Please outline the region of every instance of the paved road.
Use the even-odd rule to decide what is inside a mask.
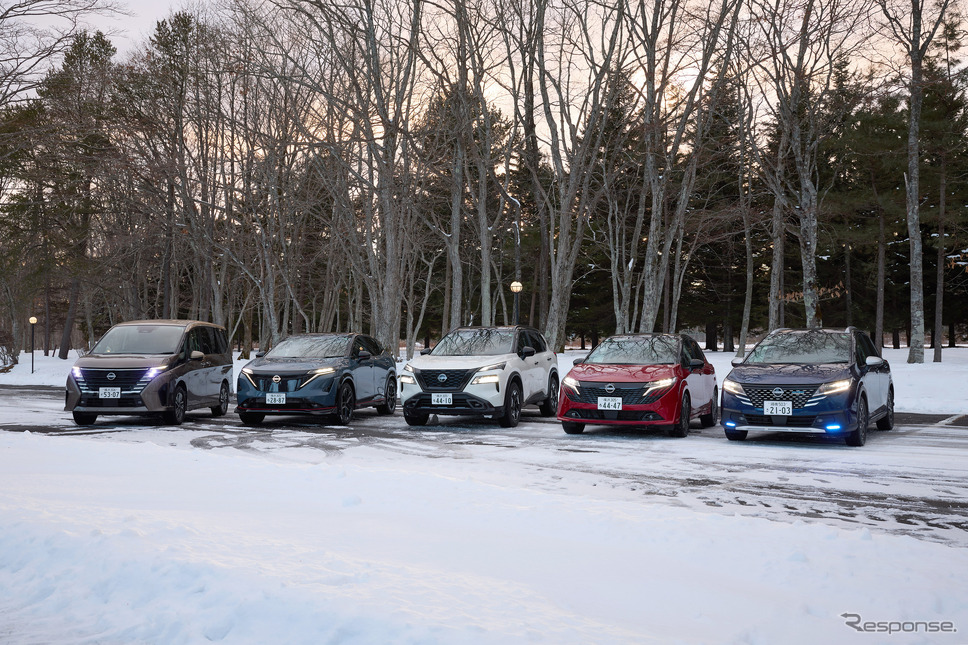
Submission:
[[[898,414],[896,428],[888,433],[871,430],[867,446],[857,449],[847,448],[842,441],[808,435],[753,433],[746,442],[727,442],[720,427],[701,429],[695,425],[687,439],[671,439],[655,430],[591,428],[581,435],[564,435],[556,421],[527,412],[518,428],[503,429],[488,421],[443,417],[423,428],[408,428],[400,415],[381,417],[371,410],[361,411],[351,427],[326,426],[325,421],[298,417],[270,417],[259,429],[242,426],[234,414],[214,419],[206,412],[193,412],[184,426],[175,428],[138,418],[106,417],[90,428],[76,427],[62,408],[63,393],[59,388],[0,387],[0,430],[87,437],[93,440],[143,441],[208,450],[239,450],[308,461],[338,458],[349,451],[376,450],[384,454],[435,459],[474,459],[498,471],[519,473],[528,486],[542,486],[570,493],[628,499],[642,498],[690,507],[698,511],[750,515],[788,522],[796,519],[848,527],[868,527],[968,547],[968,415],[928,415]]]

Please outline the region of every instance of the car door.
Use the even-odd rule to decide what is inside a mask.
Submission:
[[[542,392],[545,388],[543,381],[545,372],[542,364],[546,348],[540,336],[531,330],[522,330],[520,335],[521,341],[520,348],[530,347],[535,350],[535,355],[523,358],[525,374],[523,378],[525,390],[524,395],[526,401],[537,393]]]
[[[205,364],[205,358],[197,359],[192,358],[192,352],[200,352],[204,353],[203,348],[206,344],[203,340],[205,328],[198,326],[190,329],[186,337],[185,354],[186,373],[183,379],[188,395],[188,404],[189,408],[199,407],[199,403],[208,398],[209,386],[206,381],[208,377]]]
[[[362,340],[364,347],[372,354],[371,367],[373,383],[373,396],[383,398],[385,394],[387,379],[392,362],[392,358],[387,353],[376,339],[368,336],[363,336]]]
[[[865,363],[868,357],[878,357],[876,350],[867,335],[861,332],[854,332],[855,354],[864,387],[868,395],[869,411],[873,413],[886,405],[888,388],[887,365],[869,366]]]
[[[708,365],[703,354],[697,343],[691,338],[687,336],[682,336],[683,366],[687,373],[686,379],[691,398],[691,407],[695,410],[709,402],[712,395],[712,387]],[[704,366],[700,368],[692,368],[689,363],[693,360],[699,360],[703,361]]]
[[[361,356],[362,352],[370,353],[363,341],[363,336],[354,336],[352,343],[350,357],[351,368],[353,373],[353,379],[356,390],[356,398],[358,402],[368,401],[373,398],[375,392],[374,379],[374,360],[373,356],[365,357]]]

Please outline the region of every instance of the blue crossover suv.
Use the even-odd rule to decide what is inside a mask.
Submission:
[[[868,425],[874,420],[879,430],[891,430],[894,422],[894,392],[889,363],[879,356],[870,338],[858,329],[849,326],[846,330],[814,329],[778,329],[768,335],[756,345],[745,359],[733,360],[734,367],[722,383],[722,423],[728,440],[744,440],[750,431],[809,433],[842,436],[849,446],[862,446],[866,442]]]

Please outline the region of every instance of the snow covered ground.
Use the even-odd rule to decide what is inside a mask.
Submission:
[[[31,378],[29,354],[10,374],[0,374],[0,431],[0,458],[0,643],[313,643],[350,644],[417,643],[968,643],[968,429],[942,421],[875,433],[861,450],[825,441],[765,438],[734,445],[715,427],[676,441],[655,433],[595,430],[572,438],[555,424],[530,414],[514,431],[457,419],[409,432],[399,415],[388,419],[364,412],[349,430],[281,419],[256,430],[196,413],[179,429],[111,418],[90,430],[73,427],[58,391],[25,386],[62,386],[70,364],[35,354],[36,370]],[[968,348],[947,351],[944,364],[906,365],[904,352],[885,352],[893,367],[898,411],[967,414]],[[731,357],[711,352],[721,381]],[[559,363],[566,370],[577,353],[567,353]]]

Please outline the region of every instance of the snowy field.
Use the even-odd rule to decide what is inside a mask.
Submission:
[[[855,450],[825,439],[767,436],[738,444],[725,441],[721,428],[694,429],[686,439],[669,439],[660,433],[591,429],[582,436],[566,436],[557,424],[529,413],[515,429],[451,418],[418,430],[408,430],[399,414],[389,419],[364,411],[349,429],[284,417],[257,429],[243,428],[232,414],[221,420],[196,412],[179,429],[125,418],[100,420],[94,429],[76,428],[63,408],[60,389],[71,364],[36,354],[33,376],[28,353],[11,373],[0,375],[0,433],[0,644],[242,643],[426,644],[557,643],[968,643],[968,428],[957,424],[968,411],[968,347],[947,351],[944,364],[906,365],[906,351],[885,351],[894,371],[898,412],[936,413],[944,416],[872,434],[866,447]],[[710,352],[720,382],[729,369],[730,356]],[[559,361],[564,372],[579,353],[569,351]]]

